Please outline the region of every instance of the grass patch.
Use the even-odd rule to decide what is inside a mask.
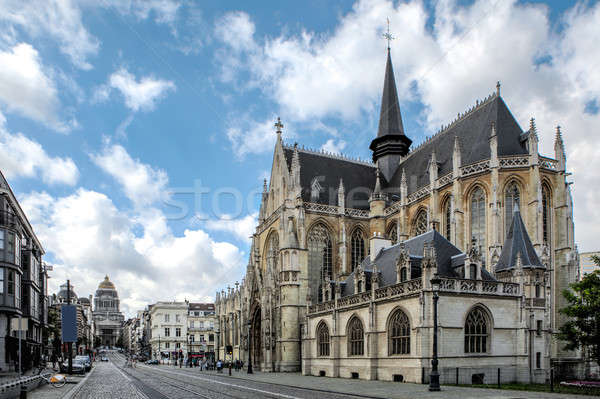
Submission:
[[[463,384],[457,385],[463,387],[482,388],[495,389],[529,391],[542,392],[549,392],[570,394],[591,395],[600,396],[600,388],[587,387],[579,388],[581,387],[561,386],[557,383],[556,383],[552,392],[549,384],[535,384],[513,383],[504,383],[499,386],[496,384]]]

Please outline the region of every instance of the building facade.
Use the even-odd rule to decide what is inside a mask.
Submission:
[[[583,278],[587,274],[592,273],[595,271],[600,270],[600,266],[599,266],[592,260],[592,256],[600,256],[600,252],[585,252],[579,254],[580,264],[580,277]]]
[[[188,335],[187,326],[188,302],[157,302],[151,306],[150,311],[151,335],[150,341],[152,358],[163,361],[168,360],[173,360],[187,353],[187,345]]]
[[[113,283],[110,281],[108,276],[105,276],[104,280],[100,283],[94,297],[94,305],[93,316],[97,340],[101,346],[115,347],[121,335],[121,331],[124,320],[124,316],[120,311],[120,302],[117,291]]]
[[[282,123],[276,122],[276,141],[269,184],[265,181],[260,212],[243,283],[216,293],[216,306],[220,336],[219,350],[222,355],[227,345],[261,370],[319,372],[350,377],[356,371],[361,378],[394,378],[391,369],[405,360],[389,352],[381,332],[395,310],[398,319],[410,320],[410,355],[413,369],[402,376],[410,381],[423,381],[422,369],[431,355],[431,321],[432,291],[428,277],[448,263],[457,262],[457,270],[447,270],[439,304],[444,316],[440,321],[443,334],[440,340],[442,360],[477,367],[504,367],[507,361],[515,362],[515,378],[537,380],[546,379],[550,363],[565,370],[579,367],[578,354],[565,351],[555,335],[565,318],[557,311],[566,305],[560,292],[577,279],[579,263],[574,242],[571,193],[566,170],[566,156],[560,127],[556,129],[553,159],[538,154],[538,132],[533,118],[527,131],[519,127],[500,94],[500,87],[415,148],[405,133],[397,95],[391,59],[388,50],[379,126],[371,147],[373,163],[284,144],[281,137]],[[427,268],[409,266],[402,275],[383,275],[383,293],[370,293],[381,282],[370,281],[382,250],[399,257],[401,245],[410,247],[402,259],[425,259],[432,242],[412,242],[427,233],[444,239],[458,258],[429,260]],[[467,320],[475,308],[494,338],[487,344],[494,354],[466,351],[462,344]],[[529,245],[520,261],[506,253],[516,209]],[[335,335],[339,349],[330,348],[329,357],[344,356],[345,370],[317,354],[318,328],[327,325],[331,344]],[[354,331],[357,351],[361,337],[369,351],[347,353]],[[527,290],[543,288],[543,298]],[[540,328],[548,334],[531,337]],[[477,262],[469,260],[471,254],[477,254]],[[375,295],[383,295],[381,307]],[[401,258],[391,260],[395,266]]]
[[[42,260],[44,250],[27,218],[2,173],[0,171],[0,371],[15,370],[18,354],[19,333],[15,329],[19,325],[15,322],[20,316],[24,321],[26,330],[20,334],[22,341],[22,360],[25,368],[29,368],[38,362],[44,351],[44,338],[43,331],[47,323],[48,306],[47,287],[47,272]]]
[[[213,303],[198,303],[188,302],[187,324],[189,356],[193,358],[195,357],[211,359],[215,359],[215,327],[216,323],[215,306]]]

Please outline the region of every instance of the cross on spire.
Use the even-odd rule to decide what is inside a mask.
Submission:
[[[390,25],[389,18],[387,18],[387,32],[382,35],[387,41],[388,42],[388,46],[387,47],[389,51],[390,49],[390,42],[395,39],[391,33],[390,32]]]
[[[277,121],[274,125],[276,129],[276,133],[281,134],[282,132],[282,130],[281,129],[285,126],[281,123],[280,116],[279,118],[278,116]]]

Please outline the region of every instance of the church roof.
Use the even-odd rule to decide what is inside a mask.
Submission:
[[[384,80],[384,87],[382,97],[379,124],[377,137],[383,137],[387,135],[404,135],[404,129],[399,104],[393,69],[392,62],[389,49],[388,50],[385,75]]]
[[[414,278],[421,276],[422,267],[421,262],[423,258],[424,248],[426,244],[431,244],[435,250],[438,275],[441,277],[456,278],[460,278],[460,275],[455,271],[457,267],[464,265],[465,254],[444,237],[435,230],[430,231],[405,241],[403,243],[410,257],[411,265],[411,276]],[[398,283],[397,278],[396,265],[402,249],[401,243],[382,249],[372,262],[369,255],[363,261],[361,266],[368,274],[372,273],[374,265],[377,265],[377,269],[380,273],[380,287],[388,286]],[[346,279],[342,288],[342,296],[352,295],[354,290],[354,271]],[[484,269],[482,269],[482,280],[495,280],[493,276]]]
[[[452,171],[453,163],[452,159],[455,139],[458,138],[461,156],[461,166],[475,163],[490,158],[490,146],[489,141],[492,123],[495,124],[498,141],[498,156],[515,155],[522,155],[529,154],[521,137],[522,130],[503,100],[499,95],[494,94],[463,115],[449,126],[419,146],[413,148],[407,156],[400,164],[394,175],[390,180],[389,186],[397,190],[401,182],[402,170],[405,170],[408,187],[408,193],[411,194],[429,183],[428,167],[432,152],[435,151],[438,165],[438,176],[443,176]]]
[[[370,194],[375,186],[376,168],[374,164],[361,161],[344,158],[340,156],[308,150],[298,148],[300,167],[300,182],[302,189],[301,194],[303,201],[334,205],[337,204],[337,194],[341,178],[347,195],[346,202],[346,208],[369,209],[369,202]],[[286,145],[284,152],[288,168],[291,164],[294,148]],[[313,184],[316,181],[320,187],[319,194],[316,199],[311,196]]]
[[[498,262],[495,266],[495,271],[509,270],[517,267],[517,259],[520,257],[522,267],[527,268],[545,268],[534,249],[517,205],[513,213],[513,217],[510,228],[503,246]]]
[[[110,289],[114,290],[116,289],[114,285],[109,279],[108,275],[106,275],[103,281],[99,283],[98,289]]]

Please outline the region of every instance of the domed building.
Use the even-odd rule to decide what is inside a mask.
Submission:
[[[117,291],[114,284],[110,281],[108,276],[105,276],[104,280],[100,283],[96,291],[94,301],[93,319],[94,319],[96,335],[100,340],[100,345],[112,347],[116,346],[124,320],[124,316],[120,311],[120,302]]]

